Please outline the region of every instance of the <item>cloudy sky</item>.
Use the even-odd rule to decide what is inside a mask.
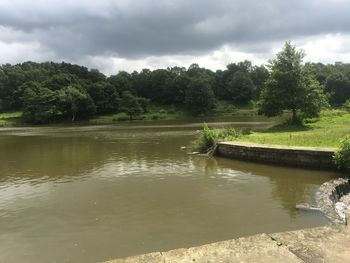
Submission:
[[[303,48],[307,54],[306,61],[323,62],[331,63],[337,61],[350,62],[350,0],[164,0],[0,0],[0,63],[16,63],[28,60],[37,61],[67,61],[98,69],[107,74],[117,73],[120,69],[130,71],[145,68],[162,68],[170,66],[188,66],[193,63],[197,63],[201,66],[213,69],[225,68],[228,63],[249,59],[255,64],[263,63],[277,52],[286,40],[290,40],[299,48]]]

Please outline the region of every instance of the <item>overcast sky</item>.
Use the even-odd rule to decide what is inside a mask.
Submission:
[[[332,63],[336,61],[350,62],[350,0],[163,0],[0,0],[0,63],[15,63],[29,60],[36,61],[67,61],[98,69],[107,74],[114,74],[121,70],[131,71],[146,68],[164,68],[170,66],[188,66],[193,63],[212,69],[224,68],[229,63],[249,59],[255,64],[264,63],[278,51],[286,40],[290,40],[299,48],[303,48],[307,54],[306,61],[323,62]]]

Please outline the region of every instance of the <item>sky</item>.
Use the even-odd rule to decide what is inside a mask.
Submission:
[[[265,63],[281,49],[285,41],[290,40],[296,46],[305,50],[306,54],[305,61],[332,63],[339,61],[350,62],[350,0],[162,0],[0,0],[0,64],[9,63],[13,64],[29,60],[38,62],[47,61],[64,61],[78,64],[97,69],[108,75],[124,70],[130,72],[147,68],[153,69],[177,66],[188,66],[194,63],[213,70],[225,68],[228,63],[249,60],[258,65]]]

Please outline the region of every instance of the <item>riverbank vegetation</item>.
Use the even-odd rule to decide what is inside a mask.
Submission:
[[[339,169],[344,170],[348,172],[350,172],[350,136],[346,136],[341,142],[339,147],[335,153],[334,158],[335,162]]]
[[[234,128],[215,130],[210,129],[207,124],[204,124],[204,127],[202,132],[198,139],[193,142],[192,146],[192,150],[196,152],[209,154],[210,155],[214,153],[215,151],[217,142],[225,140],[227,140],[231,141],[236,139],[239,135],[235,129]]]
[[[295,118],[315,117],[326,100],[332,106],[342,106],[350,96],[350,64],[338,63],[332,64],[310,63],[302,64],[303,54],[287,42],[284,48],[270,64],[257,66],[248,61],[228,64],[225,70],[212,71],[193,63],[189,68],[179,67],[152,70],[146,69],[129,73],[122,71],[114,75],[106,76],[97,70],[63,62],[59,63],[49,62],[41,63],[29,62],[13,65],[7,64],[0,66],[0,112],[23,112],[23,121],[36,124],[62,122],[72,122],[91,119],[93,123],[98,122],[143,119],[147,120],[174,119],[188,117],[224,115],[231,116],[235,109],[247,108],[248,115],[255,110],[253,105],[260,109],[260,113],[269,116],[279,115],[286,110],[290,110]],[[223,108],[221,101],[227,102]]]

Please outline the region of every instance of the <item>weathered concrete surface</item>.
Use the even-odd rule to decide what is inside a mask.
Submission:
[[[294,254],[305,262],[328,262],[332,263],[345,262],[350,262],[350,231],[349,227],[337,225],[339,226],[324,227],[276,234],[271,235],[276,241],[285,246]]]
[[[301,147],[292,147],[276,145],[269,145],[235,142],[220,142],[217,146],[217,155],[230,158],[237,159],[270,163],[282,164],[292,166],[316,168],[329,169],[337,169],[333,161],[334,148]]]
[[[324,227],[294,231],[275,234],[263,234],[215,243],[187,249],[178,249],[166,252],[160,252],[123,259],[108,261],[108,263],[132,263],[147,262],[152,263],[167,262],[184,262],[199,262],[203,263],[216,262],[267,262],[271,263],[290,262],[324,262],[337,263],[350,262],[350,228],[342,225]]]

